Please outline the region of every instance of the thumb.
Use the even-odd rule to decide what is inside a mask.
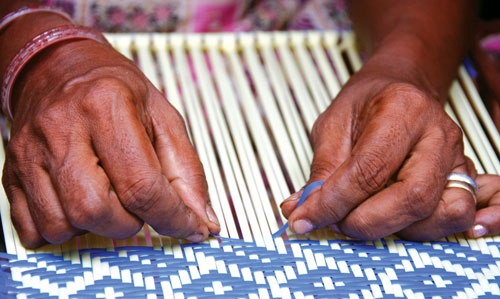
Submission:
[[[341,153],[340,142],[337,143],[333,142],[329,139],[319,139],[320,141],[315,144],[315,148],[313,160],[311,164],[311,171],[309,179],[303,187],[297,191],[293,193],[281,203],[280,207],[285,218],[289,218],[290,214],[301,204],[298,204],[306,187],[315,182],[325,182],[336,170],[342,163],[343,155],[339,155],[336,157],[334,153]],[[318,190],[313,190],[310,195]]]

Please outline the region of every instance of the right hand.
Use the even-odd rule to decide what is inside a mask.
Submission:
[[[25,247],[37,247],[46,243],[61,243],[76,235],[89,232],[112,238],[127,238],[139,231],[145,221],[161,234],[197,242],[205,239],[210,232],[218,233],[220,228],[216,217],[208,201],[208,192],[202,165],[189,139],[181,116],[152,85],[134,64],[110,47],[90,40],[59,43],[36,56],[18,79],[13,92],[13,118],[3,177],[3,182],[11,207],[11,218]]]
[[[397,77],[384,75],[387,67],[377,69],[366,65],[361,71],[354,75],[330,106],[318,119],[313,128],[312,139],[314,154],[309,182],[322,180],[325,184],[315,192],[300,207],[295,208],[301,190],[282,204],[283,213],[288,219],[292,230],[298,233],[306,233],[313,229],[329,226],[336,231],[355,238],[372,240],[396,233],[407,239],[418,240],[437,239],[450,234],[468,229],[473,223],[475,211],[473,199],[467,191],[455,188],[445,189],[448,175],[452,172],[464,173],[476,178],[476,172],[471,161],[463,153],[462,133],[459,128],[446,114],[440,102],[420,84],[411,84],[422,80],[402,80]]]

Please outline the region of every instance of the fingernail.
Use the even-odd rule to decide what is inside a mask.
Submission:
[[[474,237],[478,238],[484,236],[488,233],[488,231],[483,225],[479,224],[478,224],[473,227],[473,231]]]
[[[194,243],[199,243],[204,241],[205,240],[205,236],[201,233],[195,233],[191,235],[187,237],[186,236],[186,241],[187,240]]]
[[[206,210],[207,218],[208,216],[209,221],[219,226],[220,226],[220,224],[218,220],[218,218],[215,213],[213,209],[210,205],[207,205]]]
[[[313,230],[314,228],[312,224],[309,221],[305,220],[298,220],[293,223],[293,231],[298,234],[304,234],[309,232]]]

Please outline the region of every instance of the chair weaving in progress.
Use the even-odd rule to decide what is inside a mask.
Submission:
[[[289,232],[275,238],[273,234],[287,222],[279,210],[280,203],[292,193],[306,185],[312,156],[309,134],[315,119],[323,111],[352,73],[361,67],[361,61],[351,32],[271,32],[232,34],[106,34],[107,38],[116,49],[135,62],[185,118],[190,137],[203,163],[209,187],[211,203],[221,223],[220,237],[212,237],[202,244],[193,244],[160,235],[145,225],[141,232],[128,240],[112,240],[89,234],[77,237],[61,245],[48,245],[36,250],[26,250],[20,244],[9,217],[9,205],[2,188],[0,206],[7,253],[0,254],[0,298],[327,298],[472,298],[500,296],[500,237],[468,239],[459,233],[435,242],[412,242],[390,237],[370,242],[348,239],[324,229],[305,236],[296,236]],[[479,173],[500,173],[500,138],[465,68],[461,67],[451,89],[446,111],[463,128],[466,153],[475,163]]]

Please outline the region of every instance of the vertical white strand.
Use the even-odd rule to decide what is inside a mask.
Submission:
[[[183,107],[181,98],[177,87],[176,80],[176,76],[174,72],[174,68],[168,55],[169,53],[167,41],[167,35],[158,33],[152,35],[153,42],[153,46],[155,50],[156,55],[159,66],[160,72],[162,75],[163,85],[165,89],[165,94],[168,100],[185,119],[186,114]]]
[[[304,175],[301,170],[300,166],[297,162],[296,156],[291,141],[294,137],[288,133],[282,118],[282,114],[279,110],[276,103],[276,99],[270,88],[268,80],[264,80],[269,77],[264,70],[255,47],[255,34],[242,34],[239,39],[243,49],[243,55],[253,83],[256,89],[257,96],[254,100],[255,103],[259,103],[263,110],[261,113],[261,118],[266,119],[269,124],[269,131],[273,133],[269,139],[274,139],[279,152],[267,152],[266,154],[271,155],[280,156],[289,173],[290,178],[294,186],[300,186],[304,181]],[[289,192],[286,186],[286,182],[282,182],[285,189],[281,192],[286,196]],[[264,46],[260,44],[260,49]]]
[[[304,33],[300,32],[291,32],[291,40],[292,48],[296,55],[297,59],[297,63],[300,67],[302,71],[302,79],[306,82],[311,93],[320,112],[324,111],[330,103],[331,99],[323,84],[322,80],[319,75],[317,68],[312,60],[312,58],[308,52],[306,48],[306,41]]]
[[[274,46],[270,35],[263,33],[257,33],[257,45],[260,50],[269,79],[275,94],[277,102],[282,112],[281,113],[285,123],[299,163],[304,175],[299,185],[294,185],[295,190],[298,190],[305,182],[309,175],[310,165],[312,158],[312,151],[307,132],[304,127],[300,113],[294,104],[293,98],[281,68],[276,56]]]
[[[107,34],[106,36],[115,49],[117,50],[123,55],[129,59],[133,61],[134,61],[132,47],[132,35],[130,34],[122,33],[118,33],[116,34]]]
[[[464,134],[463,138],[464,142],[464,151],[465,155],[469,157],[473,162],[479,174],[481,174],[485,172],[481,162],[478,158],[476,153],[473,148],[469,140],[465,134]],[[444,105],[445,110],[450,117],[451,118],[459,125],[460,125],[460,123],[455,114],[449,103],[445,103],[445,107]]]
[[[340,42],[338,46],[341,51],[345,51],[347,57],[350,65],[352,66],[352,71],[357,72],[362,66],[362,61],[356,48],[356,40],[353,32],[347,31],[342,33],[342,37]]]
[[[480,160],[487,173],[500,173],[500,163],[486,136],[479,123],[469,102],[468,102],[465,94],[456,80],[452,84],[450,92],[450,101],[452,106],[457,113],[457,116],[464,131],[467,135],[477,153]]]
[[[178,34],[169,36],[171,43],[175,60],[177,65],[178,76],[181,84],[183,98],[186,105],[186,110],[188,118],[190,122],[192,136],[201,160],[206,169],[207,177],[213,178],[213,183],[211,187],[216,189],[209,189],[209,191],[216,192],[216,195],[210,195],[216,198],[227,198],[222,178],[220,176],[216,155],[211,145],[210,133],[207,128],[202,122],[204,117],[198,106],[198,97],[195,90],[197,90],[190,71],[191,70],[185,50],[185,39],[186,35]],[[221,233],[229,236],[232,238],[238,238],[235,222],[226,212],[225,217],[226,227],[221,227]],[[247,223],[241,223],[239,226],[245,239],[249,240],[251,233]],[[225,202],[221,200],[221,205]],[[226,206],[229,210],[231,208]]]
[[[11,220],[10,213],[10,205],[4,188],[0,186],[0,215],[2,223],[3,234],[6,248],[6,252],[10,254],[17,254],[19,257],[26,258],[26,252],[24,248],[21,244],[17,233],[15,229]],[[4,165],[5,159],[5,152],[2,144],[0,147],[0,165]]]
[[[250,198],[249,193],[245,185],[232,144],[225,121],[219,108],[219,104],[209,71],[206,66],[205,59],[201,50],[201,35],[192,36],[186,41],[193,61],[194,69],[197,75],[197,80],[201,95],[204,102],[203,106],[206,112],[211,129],[211,131],[218,155],[231,197],[232,202],[235,207],[239,222],[249,222],[252,234],[244,238],[251,241],[252,236],[257,245],[263,245],[262,231],[269,231],[266,221],[262,221],[258,219],[258,210],[252,207],[257,198]]]
[[[277,157],[268,154],[274,152],[274,150],[269,137],[266,133],[266,128],[263,123],[260,113],[245,74],[244,68],[236,52],[234,51],[227,51],[228,58],[238,91],[240,92],[240,99],[243,111],[247,120],[250,132],[253,138],[258,153],[261,160],[262,166],[269,184],[272,193],[275,200],[289,196],[290,193],[287,188]],[[233,48],[235,41],[234,36],[226,35],[223,41],[224,48],[230,45]]]
[[[350,77],[349,71],[345,64],[343,57],[342,59],[341,49],[338,45],[339,41],[339,33],[334,31],[323,32],[323,43],[326,48],[335,70],[339,78],[341,86],[346,83]]]
[[[316,62],[317,67],[325,83],[328,93],[329,102],[334,99],[337,95],[341,88],[341,84],[336,76],[334,71],[331,66],[331,64],[327,57],[325,53],[325,49],[322,43],[322,39],[323,37],[322,33],[316,31],[312,31],[307,33],[307,37],[306,42],[311,50],[313,57]]]
[[[218,35],[217,37],[205,37],[205,43],[208,48],[208,52],[218,90],[220,95],[221,105],[230,130],[232,135],[234,145],[238,154],[240,165],[244,175],[252,200],[258,198],[266,204],[266,211],[271,210],[267,191],[261,173],[255,151],[252,146],[251,136],[245,126],[244,117],[239,106],[236,91],[231,80],[232,75],[226,68],[226,62],[225,58],[219,50],[219,45],[221,40]],[[273,214],[268,217],[269,226],[272,233],[278,229],[276,218]],[[225,51],[235,51],[236,43],[233,39],[232,43],[224,43],[223,47]],[[266,240],[269,236],[263,235]]]
[[[153,44],[155,47],[157,57],[165,88],[166,97],[179,112],[185,120],[186,118],[186,113],[182,103],[183,101],[179,92],[177,81],[178,76],[174,72],[176,64],[171,62],[169,47],[171,46],[166,34],[153,34]],[[227,228],[231,226],[235,227],[234,220],[227,202],[222,181],[220,178],[215,178],[210,175],[210,172],[205,169],[210,198],[211,205],[217,215],[226,215],[223,217],[218,217],[222,229],[222,233],[227,236],[228,232]],[[238,236],[235,228],[231,232],[234,236]],[[223,211],[223,206],[229,211],[224,214]],[[188,132],[192,141],[191,131],[189,129]],[[226,204],[220,204],[224,199]],[[229,219],[229,224],[225,222]],[[170,241],[165,239],[162,241]]]
[[[160,82],[156,69],[155,62],[154,62],[151,50],[151,36],[148,34],[134,34],[134,43],[137,49],[138,63],[139,66],[145,75],[157,89],[161,89]]]
[[[470,101],[476,113],[475,115],[478,117],[482,124],[491,141],[491,145],[495,148],[497,153],[500,155],[500,134],[482,100],[477,89],[474,84],[471,78],[468,74],[464,66],[459,67],[459,77],[467,94]]]
[[[291,89],[295,96],[295,100],[300,108],[302,115],[304,119],[307,132],[310,133],[314,123],[320,111],[315,107],[314,102],[304,82],[294,58],[289,47],[288,35],[285,33],[277,32],[273,34],[273,41],[278,51],[279,57]]]

